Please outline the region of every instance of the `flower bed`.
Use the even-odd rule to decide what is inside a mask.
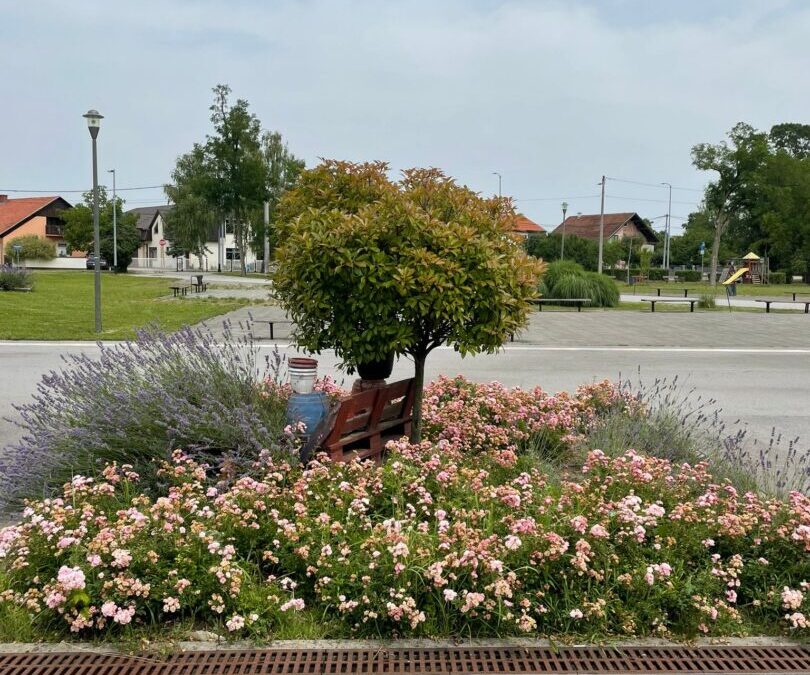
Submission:
[[[272,636],[295,620],[322,623],[327,636],[569,635],[729,635],[760,631],[806,631],[810,573],[810,499],[796,492],[787,500],[770,499],[716,483],[705,465],[681,466],[630,452],[615,459],[593,450],[577,474],[552,483],[525,456],[505,455],[502,446],[473,453],[448,438],[413,446],[404,441],[392,444],[385,464],[331,464],[323,457],[305,469],[267,456],[236,482],[219,483],[179,450],[162,470],[168,488],[155,500],[139,493],[138,477],[126,467],[109,466],[97,481],[77,476],[60,498],[30,503],[20,524],[0,532],[3,589],[0,605],[27,612],[40,634],[119,635],[139,626],[169,625],[184,618],[233,635]]]

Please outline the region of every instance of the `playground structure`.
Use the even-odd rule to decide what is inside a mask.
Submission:
[[[742,283],[758,285],[767,284],[769,275],[769,266],[767,258],[761,258],[753,252],[750,252],[742,257],[731,261],[733,265],[737,268],[735,272],[722,282],[726,286],[732,283]]]

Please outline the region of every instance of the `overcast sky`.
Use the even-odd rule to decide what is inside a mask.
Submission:
[[[0,193],[13,189],[59,192],[85,188],[90,182],[90,141],[81,114],[94,107],[105,115],[99,139],[100,169],[116,168],[119,187],[153,185],[167,181],[176,157],[208,133],[212,86],[228,82],[237,97],[246,98],[266,128],[282,132],[293,152],[312,164],[320,157],[389,161],[394,168],[435,165],[480,192],[498,192],[497,170],[503,177],[503,192],[516,198],[519,209],[543,225],[557,225],[563,199],[569,203],[569,214],[598,212],[600,175],[654,184],[650,186],[608,180],[606,211],[636,211],[651,219],[666,213],[666,189],[654,186],[665,180],[675,185],[672,214],[683,217],[694,209],[707,176],[691,168],[689,150],[696,142],[718,142],[735,122],[746,121],[763,130],[782,121],[808,122],[810,111],[810,2],[785,0],[572,0],[564,2],[519,0],[337,1],[71,0],[0,0]],[[161,190],[125,192],[130,207],[162,202]]]

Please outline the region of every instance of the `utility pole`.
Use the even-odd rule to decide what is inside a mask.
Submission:
[[[669,192],[668,209],[666,219],[664,250],[664,269],[669,271],[670,261],[670,228],[671,206],[672,187],[670,183],[662,182],[661,185],[669,187]]]
[[[268,269],[270,251],[269,238],[270,206],[269,201],[264,201],[264,230],[263,271],[267,275]]]
[[[563,260],[564,258],[565,232],[566,225],[565,223],[566,219],[566,215],[568,207],[568,202],[562,202],[561,206],[563,218],[562,223],[562,235],[561,250],[560,259]]]
[[[600,218],[598,253],[598,273],[602,274],[603,264],[604,217],[605,186],[605,177],[603,174],[601,181],[601,195]]]
[[[117,213],[116,190],[116,169],[112,169],[107,172],[112,173],[113,181],[113,211],[112,215],[113,219],[113,268],[117,271],[118,266],[117,261]]]
[[[497,172],[493,172],[493,175],[497,175],[498,177],[498,195],[500,199],[502,196],[502,178],[501,174]]]

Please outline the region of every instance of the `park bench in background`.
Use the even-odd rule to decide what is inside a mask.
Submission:
[[[173,296],[176,297],[179,295],[185,296],[190,288],[190,284],[179,282],[181,283],[174,283],[169,285],[169,287],[173,292]]]
[[[690,303],[690,312],[694,312],[694,305],[700,300],[694,299],[671,297],[656,297],[654,298],[641,298],[642,302],[649,302],[651,305],[651,312],[655,312],[655,307],[656,303],[671,303],[675,304],[686,303]]]
[[[794,305],[803,306],[805,314],[810,313],[810,300],[806,301],[802,300],[795,301],[774,299],[755,299],[756,302],[764,303],[766,313],[770,313],[770,305],[775,303],[778,304]]]
[[[207,283],[203,281],[203,275],[192,275],[190,278],[190,284],[195,293],[204,292],[207,290]]]
[[[789,292],[785,292],[785,295],[789,295],[792,296],[792,301],[795,302],[804,302],[804,300],[797,300],[797,296],[800,292],[795,291],[791,291]]]
[[[276,324],[286,324],[291,326],[292,322],[288,320],[279,320],[271,319],[273,320],[263,319],[253,319],[251,323],[259,323],[268,324],[269,328],[269,335],[271,340],[275,340],[274,332],[274,328]]]
[[[656,289],[658,298],[659,297],[663,297],[662,296],[661,294],[662,290],[668,291],[666,290],[676,291],[680,292],[682,289],[683,293],[684,298],[688,297],[689,288],[678,289],[673,289],[663,288],[657,287]]]
[[[340,401],[313,434],[313,443],[307,445],[323,448],[333,461],[344,462],[360,459],[379,460],[386,443],[410,434],[415,386],[414,377],[354,394]],[[301,460],[308,461],[306,455]]]
[[[584,304],[588,304],[592,301],[588,298],[566,299],[541,298],[530,301],[534,304],[538,306],[538,311],[542,311],[543,304],[555,305],[559,305],[563,304],[576,306],[578,312],[581,312],[581,309]]]

